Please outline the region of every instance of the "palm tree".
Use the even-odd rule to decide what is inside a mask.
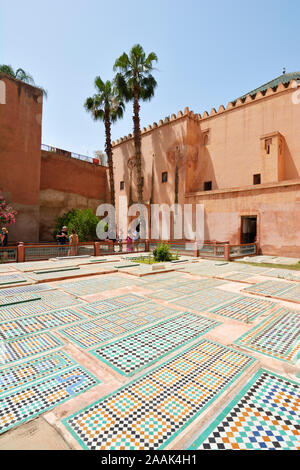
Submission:
[[[154,95],[154,91],[157,83],[151,73],[154,69],[152,63],[157,61],[157,55],[153,52],[149,53],[147,57],[141,45],[138,44],[133,46],[128,56],[125,52],[115,61],[114,70],[118,72],[115,78],[116,85],[122,97],[127,101],[133,100],[133,108],[134,138],[137,178],[138,203],[143,204],[143,188],[141,162],[141,142],[140,119],[139,113],[140,109],[139,100],[146,101],[151,99]]]
[[[92,116],[95,120],[100,120],[104,122],[106,139],[105,149],[107,156],[109,169],[110,189],[111,203],[115,208],[114,170],[113,172],[113,156],[111,140],[111,123],[115,122],[117,119],[122,118],[125,107],[124,103],[120,97],[116,88],[111,81],[103,82],[99,75],[95,80],[95,86],[97,93],[92,97],[88,97],[84,105],[87,111],[91,112]]]
[[[26,72],[21,68],[18,68],[15,72],[13,68],[13,67],[9,65],[1,64],[0,67],[0,72],[4,73],[14,78],[15,79],[22,81],[25,83],[29,84],[38,88],[42,91],[44,96],[47,97],[47,91],[43,88],[39,86],[36,85],[34,81],[32,76]]]

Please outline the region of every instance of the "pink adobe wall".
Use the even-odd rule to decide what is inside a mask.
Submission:
[[[41,130],[42,108],[43,99],[41,90],[11,78],[4,74],[0,73],[0,80],[5,89],[5,104],[0,104],[0,187],[7,199],[19,213],[16,224],[9,227],[9,240],[38,241],[39,197],[40,182],[41,138]]]

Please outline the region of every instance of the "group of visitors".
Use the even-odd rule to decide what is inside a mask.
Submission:
[[[63,226],[61,230],[58,232],[57,237],[56,236],[59,245],[62,246],[66,245],[68,243],[69,245],[68,256],[76,256],[78,253],[78,246],[79,238],[74,229],[71,230],[71,234],[69,236],[67,226]]]
[[[126,244],[126,251],[128,252],[132,252],[133,250],[133,242],[137,242],[140,238],[140,235],[137,229],[133,231],[129,231],[125,240]],[[122,251],[123,236],[123,232],[120,230],[118,237],[118,242],[120,245],[120,251]]]

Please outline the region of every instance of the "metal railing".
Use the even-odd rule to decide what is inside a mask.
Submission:
[[[55,153],[58,155],[60,155],[68,157],[73,158],[90,163],[91,163],[95,164],[97,160],[97,164],[101,166],[106,166],[99,160],[98,159],[83,155],[72,152],[54,147],[49,145],[41,144],[41,149],[46,151],[49,152]]]
[[[6,247],[1,247],[0,250],[0,265],[3,263],[10,263],[17,262],[17,246],[10,246]]]
[[[230,246],[230,258],[241,257],[243,257],[249,255],[256,255],[257,251],[257,246],[254,242],[253,244],[249,244],[233,245]]]

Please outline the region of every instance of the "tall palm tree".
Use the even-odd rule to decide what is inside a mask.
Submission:
[[[113,156],[111,138],[111,124],[118,119],[123,117],[125,107],[124,103],[120,97],[116,88],[112,82],[110,81],[103,82],[99,75],[95,80],[95,86],[97,93],[92,97],[88,97],[84,105],[87,111],[91,112],[92,116],[95,120],[100,120],[104,122],[106,139],[105,145],[105,149],[107,156],[109,169],[110,189],[111,203],[115,208],[115,194],[114,181]]]
[[[18,80],[23,81],[23,82],[31,85],[41,89],[43,93],[44,96],[47,97],[47,91],[43,88],[39,86],[36,85],[32,76],[26,72],[21,68],[18,68],[15,72],[13,68],[13,67],[9,65],[1,64],[0,67],[0,72],[4,73]]]
[[[154,95],[154,90],[157,85],[156,81],[151,73],[154,70],[153,63],[157,61],[157,55],[153,52],[146,55],[141,45],[137,44],[131,48],[129,55],[124,52],[115,62],[114,69],[117,73],[115,79],[116,84],[119,91],[126,101],[133,101],[133,108],[134,140],[136,164],[137,176],[137,181],[138,203],[143,204],[143,188],[141,162],[141,141],[140,118],[139,114],[140,110],[139,100],[145,101],[150,100]]]

